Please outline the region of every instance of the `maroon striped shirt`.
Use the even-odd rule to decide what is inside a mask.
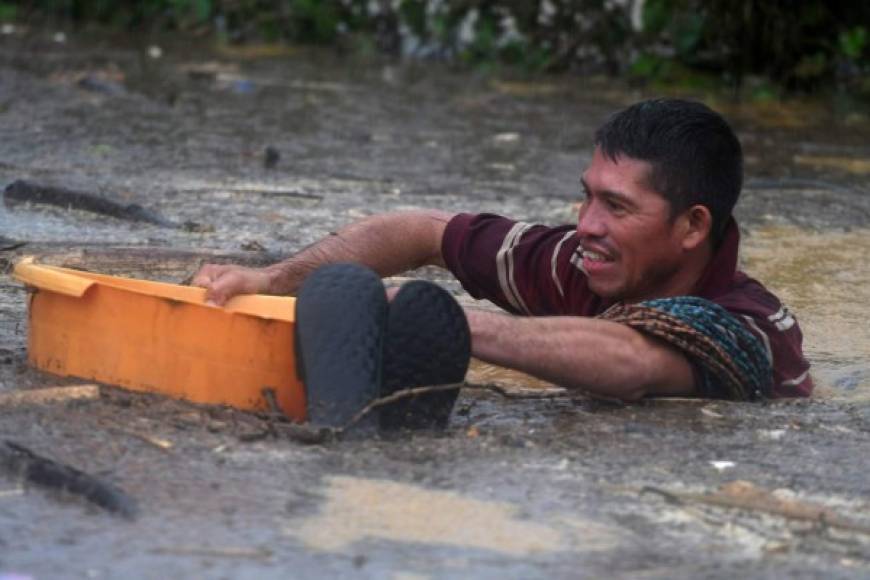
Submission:
[[[582,270],[581,248],[574,226],[549,227],[518,222],[492,214],[458,214],[447,224],[442,245],[442,253],[449,268],[473,298],[487,299],[506,310],[518,315],[548,316],[559,315],[596,316],[614,303],[594,294],[588,287],[586,276]],[[764,345],[773,369],[773,397],[809,396],[814,388],[808,362],[802,353],[802,334],[795,318],[764,286],[737,269],[739,230],[732,217],[723,240],[692,294],[720,305],[746,326]]]

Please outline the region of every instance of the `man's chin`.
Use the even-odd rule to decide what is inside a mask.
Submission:
[[[608,284],[603,281],[597,281],[590,278],[588,280],[588,286],[591,291],[598,296],[604,299],[617,301],[622,299],[625,290],[616,284]]]

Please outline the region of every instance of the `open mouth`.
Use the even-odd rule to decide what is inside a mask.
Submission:
[[[602,253],[591,250],[585,250],[581,252],[582,258],[586,261],[596,263],[600,263],[611,262],[614,260],[612,258]]]
[[[582,259],[582,270],[589,276],[596,277],[610,275],[616,261],[616,256],[608,252],[606,252],[585,248],[578,253]]]

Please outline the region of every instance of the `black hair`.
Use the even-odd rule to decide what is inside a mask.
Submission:
[[[677,99],[654,99],[638,103],[616,113],[595,132],[594,143],[604,155],[615,162],[621,155],[651,163],[652,167],[649,178],[649,186],[669,202],[672,219],[694,205],[706,205],[712,216],[712,235],[714,243],[718,242],[740,194],[743,177],[742,148],[735,134],[723,117],[702,103]]]

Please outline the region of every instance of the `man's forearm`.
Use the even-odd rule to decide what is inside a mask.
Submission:
[[[568,388],[580,389],[600,395],[634,401],[647,394],[688,394],[694,390],[691,368],[683,355],[675,350],[624,325],[604,320],[576,317],[519,317],[468,309],[467,314],[472,335],[472,354],[482,360],[523,371]]]
[[[269,292],[275,294],[287,294],[295,291],[307,275],[321,265],[340,262],[354,262],[367,266],[382,276],[389,276],[426,265],[443,265],[440,249],[444,228],[453,215],[445,212],[420,210],[376,215],[353,223],[329,235],[282,262],[266,268],[271,280]]]
[[[369,267],[384,277],[425,265],[444,265],[441,253],[441,243],[446,225],[453,215],[445,212],[421,210],[378,215],[351,224],[304,249],[285,261],[265,268],[249,268],[233,265],[205,264],[194,276],[191,283],[206,289],[205,302],[218,306],[224,304],[231,298],[240,294],[293,294],[309,274],[322,265],[340,262],[356,262]]]

